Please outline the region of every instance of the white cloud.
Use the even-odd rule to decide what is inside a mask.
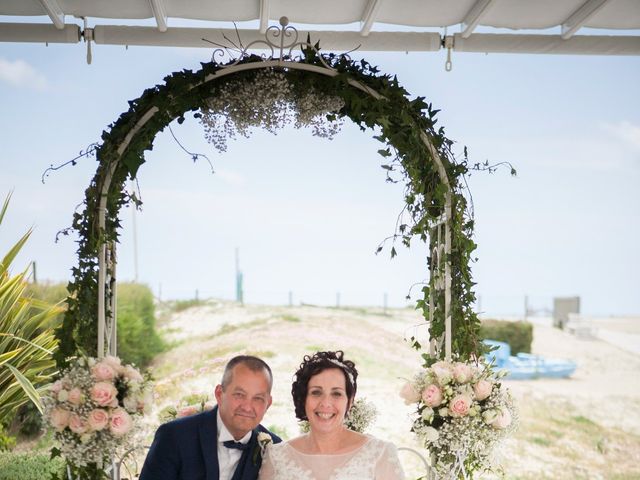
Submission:
[[[604,124],[605,129],[634,150],[640,151],[640,125],[635,125],[627,121],[622,121],[615,124]]]
[[[46,77],[25,61],[21,60],[16,60],[12,62],[6,59],[0,58],[0,82],[5,82],[13,86],[33,89],[41,91],[47,89],[48,85]]]

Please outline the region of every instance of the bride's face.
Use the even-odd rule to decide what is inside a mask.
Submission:
[[[311,430],[317,432],[330,432],[342,427],[344,417],[348,409],[350,402],[346,392],[345,376],[341,369],[335,368],[324,370],[310,378],[307,389],[307,395],[305,405],[305,412],[309,421]]]

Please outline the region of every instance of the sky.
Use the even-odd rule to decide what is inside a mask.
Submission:
[[[519,173],[514,179],[505,168],[493,173],[473,173],[469,179],[476,220],[477,261],[473,267],[479,311],[486,316],[524,315],[525,296],[531,309],[547,315],[555,297],[579,296],[584,315],[640,315],[640,88],[640,57],[567,56],[453,53],[453,71],[445,72],[446,53],[356,53],[351,57],[364,58],[384,72],[394,74],[412,96],[423,96],[439,110],[438,118],[460,153],[466,145],[472,162],[510,162]],[[399,256],[390,260],[388,248],[376,256],[378,243],[393,233],[395,220],[403,205],[402,187],[386,182],[374,135],[347,123],[332,141],[314,137],[310,131],[289,128],[275,136],[258,130],[248,139],[229,140],[228,152],[221,154],[205,141],[201,125],[191,117],[182,125],[172,124],[175,135],[187,149],[208,155],[215,171],[204,161],[193,162],[166,131],[158,135],[137,178],[144,206],[140,212],[123,209],[118,279],[144,281],[161,299],[205,297],[235,298],[235,249],[244,277],[246,303],[295,304],[398,306],[412,304],[419,296],[419,283],[426,279],[426,247],[415,241],[410,250],[399,247]],[[10,208],[0,230],[1,254],[30,227],[35,231],[13,266],[16,273],[35,260],[38,281],[67,281],[76,262],[74,237],[55,241],[56,233],[69,225],[98,164],[90,157],[41,177],[48,166],[64,164],[94,141],[145,89],[161,82],[167,74],[210,60],[210,50],[93,45],[93,63],[87,66],[85,45],[3,44],[0,48],[0,197],[13,192]]]

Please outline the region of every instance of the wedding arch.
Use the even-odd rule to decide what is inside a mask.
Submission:
[[[197,71],[184,70],[167,76],[162,84],[146,90],[102,135],[102,141],[95,150],[99,166],[85,194],[83,209],[74,215],[72,227],[78,234],[78,262],[69,285],[68,309],[62,325],[57,331],[60,347],[57,353],[58,364],[64,366],[67,358],[79,350],[98,358],[117,353],[116,268],[116,247],[120,222],[118,217],[121,206],[138,200],[125,192],[126,181],[136,177],[140,166],[145,162],[144,152],[152,148],[155,136],[176,119],[181,124],[189,112],[198,118],[210,99],[243,82],[254,82],[259,71],[282,71],[296,96],[308,93],[339,97],[344,105],[329,117],[348,117],[363,130],[376,130],[375,138],[387,146],[378,152],[385,158],[384,170],[399,173],[405,185],[406,220],[397,225],[392,239],[408,247],[413,240],[429,242],[429,253],[425,265],[429,272],[429,280],[416,303],[429,325],[430,346],[425,358],[450,360],[453,352],[465,358],[480,351],[479,321],[472,307],[475,301],[470,266],[475,245],[472,239],[473,219],[468,210],[463,178],[468,169],[466,158],[456,162],[451,150],[452,141],[447,138],[442,127],[436,128],[436,110],[421,97],[410,99],[395,77],[384,75],[365,61],[353,62],[348,56],[320,53],[319,47],[297,39],[297,31],[283,18],[280,27],[268,28],[265,40],[250,43],[237,58],[224,62],[214,60],[221,50],[214,51],[214,59]],[[257,43],[271,51],[269,56],[250,55],[246,52]],[[412,337],[416,349],[422,346]],[[391,256],[396,256],[392,245]]]

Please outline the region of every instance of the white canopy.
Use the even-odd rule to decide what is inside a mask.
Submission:
[[[240,29],[240,36],[245,44],[262,37],[268,26],[274,24],[283,16],[301,30],[301,39],[309,33],[313,42],[322,38],[322,49],[344,51],[359,47],[364,51],[434,51],[444,48],[460,51],[481,52],[628,55],[640,55],[640,0],[326,0],[313,2],[305,0],[0,0],[0,42],[23,42],[77,43],[84,39],[99,44],[163,46],[212,47],[210,42],[225,43],[223,37],[237,38],[232,25],[220,29],[220,22],[253,22],[254,28]],[[444,35],[445,26],[457,32],[451,35]],[[340,26],[334,31],[326,30],[332,26]],[[524,32],[505,33],[504,29]]]

